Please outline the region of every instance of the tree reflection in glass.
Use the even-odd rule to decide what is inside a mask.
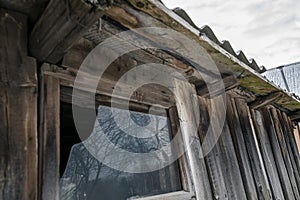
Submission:
[[[85,147],[83,143],[73,145],[66,169],[61,179],[61,200],[72,199],[122,200],[137,197],[147,196],[177,191],[182,189],[180,179],[178,163],[176,162],[160,170],[144,173],[129,173],[113,169],[104,164],[95,158]],[[95,125],[93,131],[88,139],[84,142],[92,148],[93,152],[97,152],[105,150],[106,144],[104,137],[116,146],[130,152],[141,153],[146,153],[157,150],[164,146],[169,144],[172,139],[168,117],[131,111],[128,118],[128,111],[120,109],[103,106],[99,106],[97,118],[98,122]],[[132,167],[132,161],[120,158],[116,158],[120,164],[124,169]],[[109,149],[105,154],[109,155]],[[134,127],[132,123],[135,123]]]

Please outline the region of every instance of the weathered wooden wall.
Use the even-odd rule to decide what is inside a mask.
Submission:
[[[37,82],[36,63],[34,59],[27,56],[27,20],[25,16],[5,10],[0,8],[0,101],[0,192],[0,199],[6,200],[21,199],[37,199],[37,105]]]
[[[227,95],[227,119],[222,134],[213,150],[205,158],[213,195],[217,199],[299,199],[300,184],[299,167],[299,155],[294,134],[294,128],[289,118],[286,114],[271,106],[266,106],[257,110],[250,109],[246,102],[243,98],[235,98],[229,95]],[[218,98],[210,100],[199,97],[201,126],[199,133],[201,139],[205,136],[207,129],[209,119],[209,115],[217,115],[214,110],[218,107]]]

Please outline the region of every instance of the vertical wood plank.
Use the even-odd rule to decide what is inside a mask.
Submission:
[[[184,191],[188,191],[191,189],[188,187],[192,185],[189,165],[188,166],[186,154],[183,155],[178,158],[178,163],[180,167],[181,183],[182,187]],[[172,129],[173,137],[178,134],[181,134],[179,127],[179,122],[177,112],[177,110],[175,106],[169,109],[169,115],[171,127]],[[177,152],[176,153],[176,154],[180,153],[175,150],[177,150],[180,145],[181,144],[176,143],[176,148],[173,149]]]
[[[288,142],[290,147],[291,147],[291,152],[290,156],[294,159],[297,167],[297,170],[300,171],[300,154],[299,156],[297,145],[294,137],[293,134],[292,122],[291,121],[287,115],[286,113],[282,113],[283,120],[283,124],[285,125],[286,130],[285,134],[287,142]]]
[[[191,174],[197,199],[212,199],[211,193],[211,189],[209,184],[208,177],[204,160],[202,157],[202,151],[199,138],[197,135],[197,123],[196,123],[199,118],[199,110],[197,97],[195,88],[187,82],[181,81],[176,79],[174,82],[175,88],[174,93],[176,100],[176,106],[178,111],[178,115],[180,122],[180,126],[183,138],[184,143],[187,148],[186,152],[190,166],[191,170]]]
[[[209,181],[210,181],[214,199],[228,199],[228,195],[222,171],[222,163],[221,165],[219,158],[218,160],[219,149],[215,147],[205,156],[205,161],[207,168],[207,169],[209,176]],[[207,138],[207,143],[208,141],[209,145],[213,145],[214,142],[213,137],[214,137],[213,132],[208,130],[209,125],[211,122],[210,123],[211,106],[209,105],[211,102],[202,97],[198,97],[200,114],[200,117],[199,136],[203,145],[204,138]]]
[[[288,126],[285,121],[283,117],[283,115],[281,111],[278,111],[278,116],[282,129],[283,133],[282,135],[284,140],[286,144],[286,148],[285,148],[290,158],[291,163],[294,174],[294,176],[296,180],[298,188],[298,191],[300,191],[300,178],[299,169],[298,171],[299,164],[295,158],[293,154],[292,148],[290,142],[288,135]]]
[[[228,198],[231,199],[246,199],[246,194],[243,183],[242,179],[241,174],[236,156],[233,143],[229,132],[229,128],[227,124],[225,124],[224,127],[221,137],[219,139],[218,144],[220,147],[220,151],[221,153],[219,157],[221,159],[222,167],[223,174],[225,175],[225,182],[228,193]]]
[[[262,158],[261,151],[259,147],[252,121],[250,111],[248,106],[244,99],[235,99],[236,101],[236,105],[239,116],[241,127],[243,133],[248,154],[253,174],[259,198],[260,199],[272,199],[272,194],[267,175],[265,166]]]
[[[299,124],[295,126],[294,129],[294,135],[298,149],[299,156],[300,154],[300,131]]]
[[[242,177],[245,190],[247,197],[247,199],[251,200],[258,199],[257,193],[254,180],[250,162],[245,143],[245,141],[243,133],[241,129],[241,125],[239,119],[237,109],[235,104],[235,100],[228,95],[227,98],[227,119],[230,131],[232,136],[233,142],[235,148],[236,154]]]
[[[279,147],[277,143],[276,134],[274,131],[268,110],[264,107],[259,111],[253,111],[253,115],[255,124],[257,131],[257,136],[259,139],[259,143],[261,147],[266,167],[274,197],[277,199],[281,199],[286,198],[291,199],[295,199],[291,187],[285,167],[285,165],[282,160],[282,157],[280,160],[281,153]],[[281,176],[284,174],[286,177]]]
[[[0,199],[6,200],[19,199],[37,199],[37,83],[36,62],[34,58],[27,57],[27,21],[26,16],[13,12],[5,10],[0,8],[0,87],[0,172]]]
[[[272,119],[273,123],[276,133],[278,145],[281,151],[281,154],[277,155],[275,155],[275,157],[277,156],[281,157],[281,155],[287,171],[289,179],[296,199],[300,199],[300,197],[298,188],[297,184],[298,185],[300,184],[300,182],[297,183],[297,181],[296,177],[299,177],[299,174],[294,174],[292,163],[289,155],[287,146],[283,134],[283,130],[281,126],[277,110],[274,108],[270,108],[270,112],[272,116]],[[276,143],[274,148],[278,148]]]
[[[42,193],[41,195],[43,200],[50,200],[59,199],[59,154],[59,142],[60,130],[59,126],[60,122],[60,84],[59,79],[48,75],[43,76],[42,73],[41,83],[44,92],[41,96],[42,108],[43,109],[41,117],[42,117],[40,139],[41,152],[40,169],[42,170],[41,175]]]

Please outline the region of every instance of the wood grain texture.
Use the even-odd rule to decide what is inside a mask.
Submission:
[[[37,118],[37,82],[36,63],[35,59],[28,57],[26,49],[27,45],[27,24],[26,17],[22,15],[2,9],[0,9],[0,67],[0,152],[0,199],[6,200],[17,199],[37,199]]]
[[[196,95],[196,91],[194,87],[188,83],[175,79],[174,82],[175,89],[174,90],[174,94],[176,98],[176,106],[178,111],[178,115],[180,122],[180,126],[184,144],[187,149],[186,153],[188,158],[188,162],[190,166],[192,179],[193,183],[193,189],[195,193],[197,199],[212,199],[212,195],[207,174],[207,172],[204,160],[202,156],[202,151],[199,137],[197,135],[197,120],[199,119],[198,100]]]
[[[249,156],[247,152],[247,147],[246,147],[244,135],[242,131],[241,126],[239,119],[239,115],[236,106],[235,100],[231,95],[227,95],[227,122],[229,127],[237,157],[240,170],[243,181],[244,188],[246,193],[247,199],[258,199],[257,192],[255,185],[253,174],[250,163]]]
[[[294,199],[293,192],[290,186],[289,180],[285,180],[286,182],[280,182],[282,177],[280,172],[280,168],[285,168],[285,166],[277,165],[276,160],[276,156],[281,155],[281,152],[277,149],[271,148],[276,145],[272,143],[276,142],[271,139],[277,136],[274,132],[271,126],[272,126],[268,112],[264,107],[261,112],[259,111],[252,111],[252,115],[256,119],[253,119],[257,134],[259,145],[261,149],[263,158],[265,162],[266,169],[270,182],[271,189],[275,199],[283,199],[288,197],[283,195],[288,195],[286,192],[285,184],[289,184],[289,192],[291,192],[289,198]],[[276,166],[279,166],[278,171]],[[276,155],[276,153],[279,154],[280,155]],[[272,150],[277,150],[277,152],[275,151]],[[286,170],[283,171],[286,172]]]
[[[60,84],[59,79],[52,76],[45,75],[42,69],[41,80],[41,87],[43,87],[40,99],[41,103],[40,108],[42,109],[40,118],[41,116],[40,139],[40,143],[39,141],[41,152],[40,163],[39,167],[41,171],[41,198],[46,200],[59,199],[60,188],[59,187],[59,168],[60,152],[59,150],[60,142]]]
[[[274,128],[276,132],[276,135],[275,135],[273,141],[276,143],[273,143],[274,147],[273,146],[274,152],[278,149],[275,139],[277,140],[281,151],[281,154],[277,152],[275,152],[275,158],[276,157],[278,157],[280,164],[282,167],[278,170],[283,172],[284,173],[284,168],[286,168],[288,175],[285,175],[286,177],[282,177],[282,179],[290,178],[288,179],[290,180],[281,180],[284,181],[290,181],[293,191],[295,198],[296,199],[300,199],[299,190],[298,191],[299,179],[299,173],[294,173],[292,162],[290,157],[288,151],[287,145],[283,133],[284,135],[283,129],[280,123],[280,120],[278,115],[279,111],[278,111],[273,107],[269,109],[269,111],[271,115]],[[284,163],[283,164],[281,160],[280,162],[281,157],[282,157]],[[283,173],[282,176],[284,176],[284,175]]]
[[[82,0],[68,0],[64,1],[58,0],[51,0],[44,12],[35,25],[31,33],[29,43],[30,53],[37,58],[37,60],[41,62],[46,61],[54,64],[61,60],[66,51],[72,46],[74,42],[80,39],[81,34],[99,19],[110,6],[113,2],[111,0],[107,1],[100,1],[100,4],[95,5]]]
[[[256,134],[251,117],[250,109],[244,99],[235,99],[239,119],[243,135],[244,135],[245,143],[250,162],[255,183],[259,199],[272,199],[272,193],[269,182],[264,161],[262,157],[262,153],[259,146]]]

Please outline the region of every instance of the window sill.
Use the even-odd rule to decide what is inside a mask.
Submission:
[[[182,191],[177,191],[179,192],[175,192],[164,194],[158,195],[146,197],[132,197],[126,199],[128,200],[196,200],[195,194],[190,192]]]

